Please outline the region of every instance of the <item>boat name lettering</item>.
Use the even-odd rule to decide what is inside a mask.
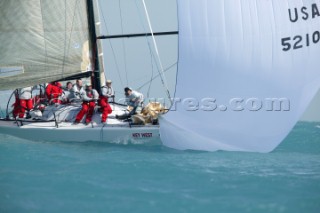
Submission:
[[[151,138],[152,137],[152,133],[133,133],[132,136],[134,138]]]

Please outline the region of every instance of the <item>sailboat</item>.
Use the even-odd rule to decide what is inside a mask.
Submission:
[[[305,110],[320,87],[319,57],[320,53],[320,2],[316,0],[301,1],[295,0],[273,1],[240,0],[236,1],[214,0],[178,0],[179,53],[177,77],[174,95],[168,93],[171,103],[169,112],[159,117],[159,125],[130,126],[115,119],[106,126],[98,124],[87,126],[72,126],[70,122],[51,121],[47,122],[19,122],[5,118],[0,121],[0,132],[33,140],[74,141],[135,142],[156,141],[171,148],[183,150],[189,149],[210,151],[223,150],[231,151],[270,152],[278,146],[291,130]],[[0,4],[1,13],[4,15],[0,22],[1,38],[1,47],[0,68],[12,74],[1,74],[0,85],[1,90],[39,84],[52,81],[93,76],[95,88],[99,88],[104,74],[102,60],[99,55],[99,45],[95,45],[97,39],[113,37],[96,35],[94,9],[95,1],[90,0],[66,1],[34,1],[19,1],[19,8],[15,2],[6,0]],[[155,45],[155,36],[164,34],[155,32],[149,23],[149,32],[142,35],[120,35],[124,37],[135,36],[151,36]],[[160,76],[166,89],[164,68],[160,68]],[[114,103],[115,111],[122,111],[124,106]],[[60,22],[61,15],[70,18],[68,22]],[[87,41],[89,52],[82,54]],[[35,51],[30,51],[25,45],[31,45]],[[89,60],[83,60],[83,55],[89,56]],[[12,14],[25,14],[14,18]],[[66,42],[70,46],[74,48],[66,48]],[[71,42],[63,40],[66,36]]]
[[[98,15],[94,13],[97,9],[97,1],[88,0],[64,1],[59,0],[54,2],[38,1],[34,2],[26,1],[19,2],[3,1],[0,8],[5,17],[1,22],[1,39],[6,40],[7,48],[1,55],[2,77],[0,81],[1,89],[13,89],[20,87],[40,84],[40,97],[44,92],[44,83],[54,81],[69,81],[79,79],[88,79],[98,91],[105,80],[103,66],[103,61],[97,57],[99,53],[96,31],[99,31],[98,20]],[[125,105],[114,102],[110,104],[113,111],[106,123],[101,123],[101,113],[96,112],[93,117],[92,122],[88,125],[81,123],[77,125],[73,125],[74,118],[81,108],[81,103],[76,103],[56,105],[48,105],[40,116],[32,119],[14,119],[9,109],[10,104],[8,102],[7,115],[0,122],[1,132],[30,140],[53,141],[74,141],[78,142],[93,141],[98,141],[122,144],[160,143],[158,124],[135,125],[127,121],[116,119],[115,116],[123,114],[127,110]],[[19,14],[19,18],[11,16],[15,11]]]

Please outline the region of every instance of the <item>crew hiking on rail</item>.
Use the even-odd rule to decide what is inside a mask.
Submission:
[[[86,114],[85,123],[87,125],[91,122],[94,111],[95,106],[97,100],[98,102],[99,96],[98,92],[94,89],[93,89],[91,84],[87,84],[86,87],[86,89],[81,93],[80,94],[80,98],[81,96],[83,101],[82,106],[82,108],[78,114],[77,115],[74,124],[76,124],[80,123],[80,122]]]
[[[84,122],[87,126],[91,122],[94,111],[97,104],[100,106],[101,116],[101,123],[105,125],[109,115],[113,111],[109,103],[110,101],[114,102],[115,93],[112,87],[112,80],[107,80],[105,86],[101,87],[101,94],[99,95],[97,91],[93,89],[91,84],[86,84],[85,89],[82,85],[82,80],[78,78],[73,86],[71,82],[67,82],[64,88],[61,85],[61,83],[56,81],[49,83],[45,89],[45,100],[42,104],[43,108],[37,107],[37,103],[32,96],[32,87],[27,87],[15,90],[15,96],[16,100],[13,105],[13,109],[12,113],[14,118],[18,117],[21,118],[29,118],[29,111],[33,109],[34,102],[37,109],[43,111],[46,105],[53,105],[57,107],[61,104],[81,103],[81,109],[76,116],[74,124],[79,124],[84,118]],[[144,98],[142,94],[127,87],[125,89],[126,104],[131,108],[130,112],[126,115],[127,118],[135,114],[137,109],[139,106],[143,107],[143,102]],[[39,94],[37,99],[41,100]],[[117,115],[116,118],[120,118]]]

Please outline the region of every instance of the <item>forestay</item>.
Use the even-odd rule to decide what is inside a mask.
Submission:
[[[269,1],[243,0],[228,1],[224,0],[178,0],[179,14],[179,60],[176,93],[176,103],[169,113],[161,119],[161,136],[163,143],[167,146],[178,149],[247,151],[262,152],[268,152],[274,149],[287,135],[305,110],[319,88],[320,84],[319,58],[320,54],[320,0],[273,0]]]
[[[21,0],[2,0],[0,3],[0,11],[1,15],[0,24],[0,41],[1,45],[0,56],[0,90],[35,85],[39,83],[44,83],[74,75],[86,70],[89,64],[88,37],[88,26],[86,4],[86,0],[35,0],[31,1]]]

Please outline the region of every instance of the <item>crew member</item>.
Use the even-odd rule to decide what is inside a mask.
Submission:
[[[143,101],[144,99],[143,94],[139,93],[140,92],[135,91],[128,87],[124,88],[126,100],[127,105],[132,107],[134,108],[130,111],[129,116],[131,116],[136,113],[138,106],[143,106]]]
[[[46,88],[46,93],[48,100],[50,104],[61,104],[61,102],[60,98],[62,94],[63,90],[61,88],[61,84],[58,82],[52,82],[51,84],[50,82]]]
[[[63,91],[63,95],[62,98],[64,103],[69,103],[72,98],[73,94],[72,96],[72,90],[73,86],[71,82],[68,82],[67,81],[66,86]]]
[[[106,86],[104,86],[102,87],[100,99],[99,104],[101,106],[102,116],[101,123],[105,123],[108,117],[109,116],[107,115],[112,113],[112,110],[108,102],[112,97],[114,100],[114,91],[111,85],[112,83],[111,79],[106,81]]]
[[[99,96],[98,92],[94,89],[93,90],[91,84],[87,84],[86,87],[86,88],[81,95],[83,102],[81,111],[77,114],[76,119],[74,123],[76,124],[80,123],[80,122],[84,116],[85,114],[86,116],[85,123],[88,124],[91,122],[95,106],[95,102],[98,100]]]
[[[19,98],[20,102],[19,107],[19,118],[23,118],[25,114],[26,108],[29,112],[33,107],[32,96],[32,87],[26,87],[18,90]]]
[[[82,85],[82,81],[81,79],[77,79],[76,82],[76,83],[73,87],[71,91],[72,95],[71,96],[72,100],[70,101],[81,101],[81,97],[82,99],[81,94],[83,94],[85,92]]]

